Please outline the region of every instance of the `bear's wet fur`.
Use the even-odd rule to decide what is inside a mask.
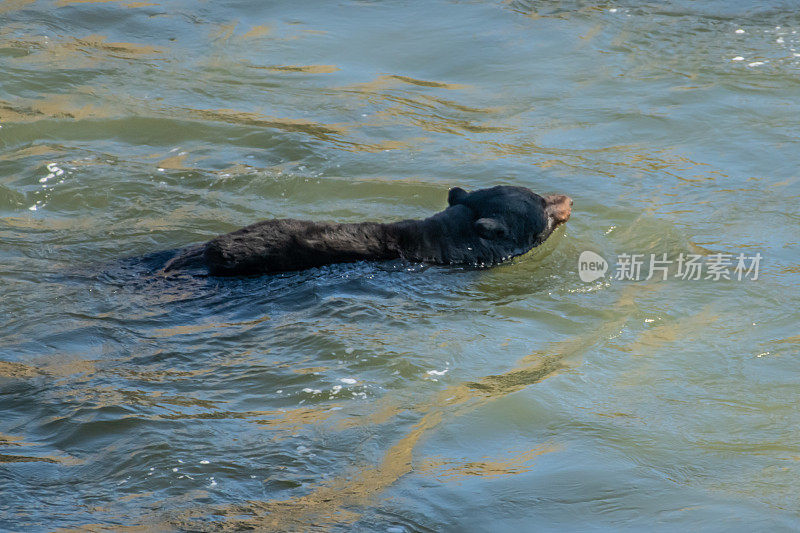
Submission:
[[[539,196],[527,188],[515,186],[496,186],[469,192],[457,187],[450,190],[448,196],[448,208],[425,219],[383,223],[372,222],[350,223],[317,222],[291,219],[265,220],[217,237],[206,243],[185,249],[165,265],[163,271],[168,272],[188,268],[204,268],[212,276],[239,276],[301,270],[336,263],[401,259],[432,264],[486,266],[497,264],[522,254],[545,241],[555,228],[570,217],[572,200],[564,195]]]

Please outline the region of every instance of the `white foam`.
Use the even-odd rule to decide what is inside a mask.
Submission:
[[[346,384],[353,384],[357,383],[357,380],[353,378],[340,378],[340,380],[339,381]]]
[[[446,370],[439,371],[435,370],[431,370],[427,372],[427,375],[443,376],[444,375],[448,372],[449,369],[444,369]]]
[[[201,464],[205,465],[211,463],[207,460],[201,460],[200,463]]]
[[[744,57],[740,56],[736,56],[731,59],[731,61],[743,61],[744,59]]]
[[[759,66],[765,64],[765,62],[761,61],[756,61],[748,64],[749,67],[754,67]]]
[[[741,29],[736,29],[735,32],[737,34],[744,34],[745,32],[745,30],[740,28]]]

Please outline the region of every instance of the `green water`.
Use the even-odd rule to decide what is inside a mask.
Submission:
[[[586,531],[790,531],[800,529],[800,340],[798,302],[800,234],[800,13],[795,2],[456,2],[113,2],[1,0],[0,19],[0,530],[137,530]],[[140,256],[202,241],[264,218],[286,217],[351,221],[424,217],[444,207],[448,187],[479,188],[498,184],[519,185],[574,198],[573,218],[534,253],[492,270],[462,270],[393,263],[343,265],[254,279],[158,278]],[[762,254],[757,280],[618,280],[613,274],[619,254]],[[611,262],[607,276],[588,283],[579,279],[578,256],[589,249]]]

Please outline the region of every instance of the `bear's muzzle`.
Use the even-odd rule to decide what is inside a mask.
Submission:
[[[573,201],[569,196],[563,195],[545,195],[544,198],[546,205],[545,209],[549,217],[552,217],[557,224],[564,223],[570,218]]]

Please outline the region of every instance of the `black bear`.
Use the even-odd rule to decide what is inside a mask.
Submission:
[[[448,208],[423,220],[406,220],[390,223],[365,222],[357,223],[318,222],[290,219],[265,220],[215,238],[209,242],[186,249],[167,263],[162,271],[168,272],[185,268],[204,268],[213,276],[236,276],[300,270],[335,263],[399,259],[445,265],[489,266],[511,259],[542,243],[558,225],[567,221],[571,213],[572,200],[566,195],[539,196],[527,188],[515,186],[497,186],[469,193],[458,187],[449,190]]]

